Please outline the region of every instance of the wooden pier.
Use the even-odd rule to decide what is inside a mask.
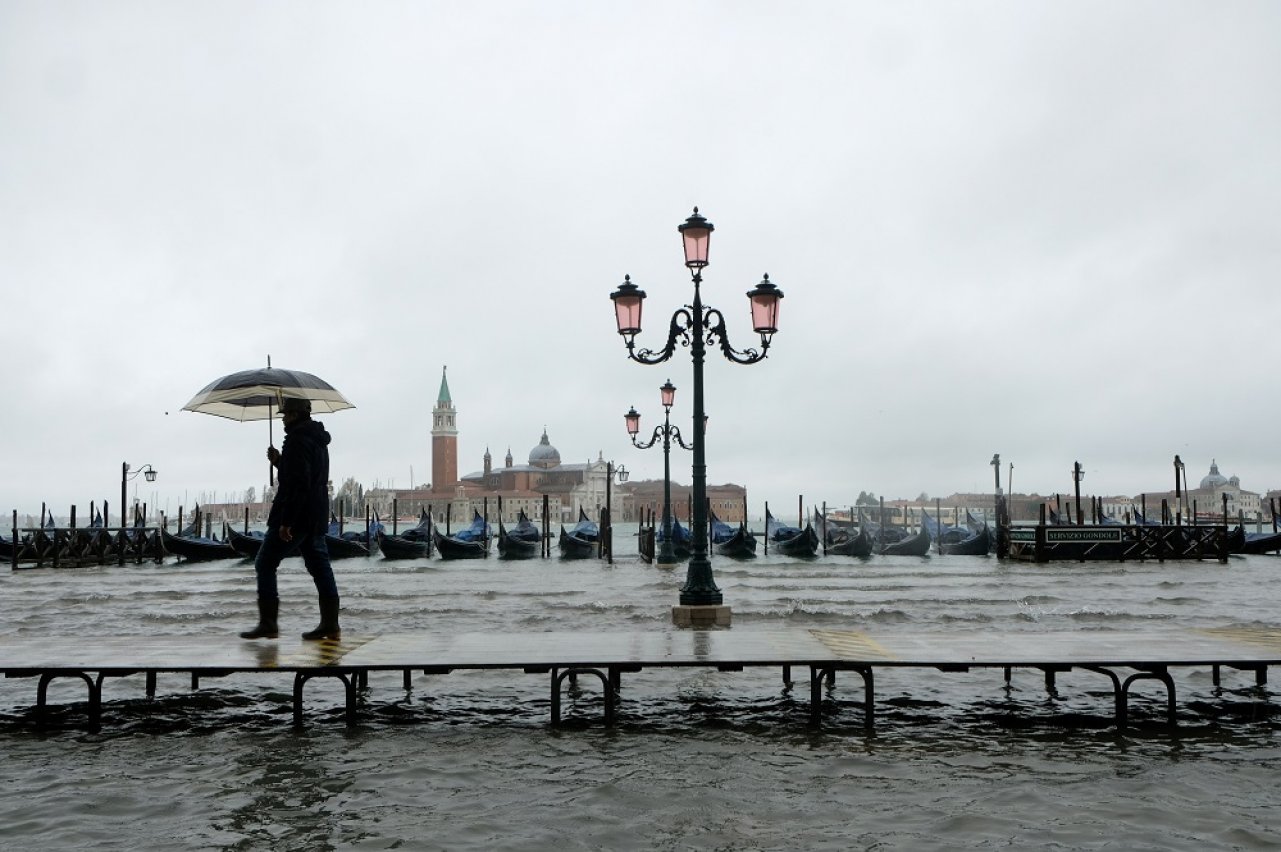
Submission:
[[[10,563],[11,569],[54,567],[79,567],[88,565],[123,564],[127,562],[162,561],[166,555],[159,527],[100,528],[49,527],[19,528],[14,526],[12,538],[3,541],[3,560]]]
[[[656,630],[645,632],[587,632],[349,635],[338,641],[241,641],[230,636],[126,637],[0,637],[0,669],[7,678],[36,678],[36,711],[44,713],[49,682],[61,678],[80,679],[88,689],[88,725],[100,726],[104,680],[142,675],[148,697],[154,696],[160,674],[189,674],[193,690],[205,679],[243,673],[293,676],[293,717],[296,725],[302,725],[304,685],[316,678],[338,679],[344,686],[347,724],[358,723],[358,691],[368,687],[371,674],[400,673],[404,689],[410,689],[415,671],[434,676],[462,670],[503,670],[550,676],[551,724],[560,723],[563,683],[585,675],[602,685],[605,723],[616,721],[624,673],[636,675],[651,668],[703,668],[737,672],[749,669],[780,669],[784,683],[791,684],[793,669],[806,670],[810,688],[809,723],[819,725],[823,717],[823,685],[834,686],[837,672],[855,672],[862,681],[863,728],[873,730],[875,671],[893,668],[928,673],[1000,669],[1007,684],[1014,669],[1038,670],[1051,690],[1057,674],[1079,669],[1108,677],[1113,689],[1113,713],[1118,728],[1126,727],[1131,689],[1139,681],[1156,681],[1164,686],[1167,723],[1176,724],[1176,694],[1172,668],[1211,668],[1217,686],[1222,668],[1252,671],[1258,685],[1266,684],[1268,667],[1281,664],[1281,629],[1222,628],[1155,632],[954,632],[910,634],[874,634],[858,630]]]
[[[1062,561],[1113,561],[1216,560],[1227,563],[1230,551],[1229,531],[1226,525],[1207,526],[1185,525],[1056,525],[1042,523],[1035,526],[1013,526],[1000,531],[1008,543],[1008,558],[1022,561],[1039,562]]]

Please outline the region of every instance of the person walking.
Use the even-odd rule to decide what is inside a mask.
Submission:
[[[304,640],[336,639],[340,637],[339,598],[325,539],[329,518],[329,463],[328,446],[332,438],[320,422],[311,419],[311,404],[309,400],[287,397],[279,405],[285,433],[281,451],[269,446],[267,456],[278,471],[278,485],[269,516],[266,535],[255,562],[259,619],[257,626],[239,634],[244,639],[277,638],[279,605],[277,569],[283,558],[300,551],[307,570],[315,583],[319,599],[320,623],[317,628],[301,635]]]

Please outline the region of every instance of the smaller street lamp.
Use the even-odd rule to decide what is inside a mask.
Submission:
[[[670,470],[670,448],[673,440],[684,449],[692,450],[694,446],[684,443],[679,428],[670,424],[670,411],[673,404],[676,388],[668,379],[660,389],[660,399],[664,409],[664,423],[660,426],[656,427],[649,441],[645,443],[638,442],[637,437],[640,430],[640,415],[633,406],[624,416],[627,430],[633,445],[640,449],[648,449],[654,446],[661,437],[664,459],[663,535],[660,551],[657,557],[658,564],[673,564],[678,561],[673,548]]]
[[[120,565],[124,562],[125,541],[127,535],[126,531],[129,524],[126,516],[127,486],[128,482],[141,474],[147,482],[155,482],[158,473],[149,463],[136,470],[132,470],[129,462],[122,462],[121,492],[121,524]]]
[[[606,549],[608,563],[612,565],[612,547],[613,541],[612,530],[614,517],[612,512],[611,491],[612,483],[616,475],[620,483],[626,483],[630,473],[622,465],[616,466],[611,460],[607,465],[606,496],[606,512],[608,519],[608,534]]]
[[[1077,515],[1077,526],[1083,525],[1083,521],[1081,505],[1080,483],[1084,478],[1084,472],[1079,461],[1074,463],[1074,467],[1072,473],[1074,482],[1075,498],[1075,503]]]

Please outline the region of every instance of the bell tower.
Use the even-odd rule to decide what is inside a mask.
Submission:
[[[437,401],[433,410],[432,441],[432,491],[438,493],[451,493],[458,481],[456,411],[453,405],[447,381],[446,371],[448,367],[444,367]]]

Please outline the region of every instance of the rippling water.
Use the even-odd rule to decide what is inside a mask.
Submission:
[[[291,675],[246,675],[206,681],[193,693],[185,675],[161,675],[156,699],[146,700],[141,677],[107,680],[102,732],[84,732],[84,686],[57,680],[50,689],[54,724],[46,731],[32,725],[33,680],[0,681],[0,737],[6,782],[0,792],[0,845],[7,849],[942,849],[999,847],[1065,849],[1281,849],[1280,718],[1270,687],[1256,688],[1253,674],[1224,670],[1222,688],[1213,687],[1209,670],[1177,670],[1179,729],[1163,727],[1163,694],[1141,688],[1124,736],[1112,724],[1110,683],[1085,671],[1060,675],[1053,697],[1037,672],[1018,671],[1007,688],[999,669],[956,673],[877,669],[877,733],[862,732],[861,680],[845,674],[826,695],[829,714],[822,730],[807,727],[808,687],[787,688],[773,669],[731,673],[679,668],[624,675],[618,726],[602,727],[599,689],[589,682],[568,698],[569,725],[550,728],[547,676],[487,671],[416,677],[407,692],[398,673],[372,674],[359,728],[343,725],[341,687],[321,680],[307,687],[307,729],[291,728]],[[1019,564],[969,557],[787,560],[713,563],[737,629],[863,627],[876,633],[985,631],[1011,636],[1044,630],[1172,630],[1202,626],[1281,625],[1271,593],[1281,558],[1244,557],[1221,563]],[[336,562],[346,630],[363,633],[410,631],[666,630],[684,572],[639,563],[621,536],[617,562]],[[226,563],[0,572],[5,636],[200,635],[224,643],[255,620],[251,565]],[[282,629],[301,633],[317,619],[312,588],[299,560],[287,560],[282,573]]]

